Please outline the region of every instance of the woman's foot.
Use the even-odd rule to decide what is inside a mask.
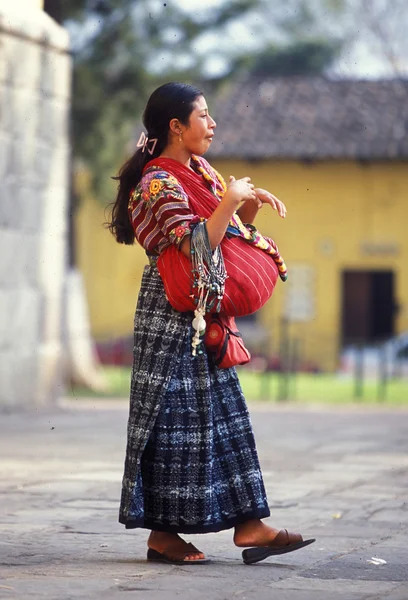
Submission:
[[[271,545],[279,533],[279,530],[268,526],[258,519],[254,520],[250,520],[236,526],[234,536],[234,544],[239,547],[254,547],[267,546]],[[299,541],[301,541],[303,537],[299,536]]]
[[[163,554],[179,555],[185,557],[181,560],[189,561],[193,561],[205,559],[205,555],[199,551],[192,551],[191,546],[181,538],[180,538],[178,534],[165,532],[151,531],[147,544],[149,548],[155,550],[160,553]]]

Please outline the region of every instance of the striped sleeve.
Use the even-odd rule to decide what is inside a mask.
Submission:
[[[146,219],[153,217],[155,222],[155,226],[147,237],[155,234],[158,228],[169,241],[179,246],[185,237],[191,233],[190,226],[191,222],[197,220],[196,216],[192,213],[188,201],[188,197],[182,187],[174,177],[162,171],[155,171],[146,175],[141,182],[141,194],[142,198],[146,203],[147,209]],[[145,245],[149,245],[150,240],[146,238]]]

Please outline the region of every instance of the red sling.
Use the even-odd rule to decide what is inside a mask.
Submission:
[[[225,285],[225,291],[220,312],[229,316],[246,316],[260,309],[272,295],[279,273],[277,265],[271,255],[256,247],[241,237],[225,237],[220,244],[228,276]],[[162,251],[156,264],[164,284],[167,297],[171,305],[179,312],[194,311],[196,304],[192,286],[191,261],[172,244]],[[158,166],[176,178],[186,192],[193,213],[205,219],[209,218],[219,204],[218,200],[205,184],[201,176],[177,161],[165,158],[157,158],[147,163],[145,170],[152,166]]]

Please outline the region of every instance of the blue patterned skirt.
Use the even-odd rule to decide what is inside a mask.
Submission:
[[[153,530],[183,533],[205,533],[227,529],[247,520],[270,516],[249,415],[235,369],[219,369],[212,365],[206,353],[193,359],[191,352],[192,314],[175,312],[167,301],[161,281],[155,267],[147,267],[144,274],[135,320],[135,339],[127,449],[120,515],[120,521],[128,528],[142,527]]]

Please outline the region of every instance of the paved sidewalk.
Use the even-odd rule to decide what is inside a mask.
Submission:
[[[208,565],[177,567],[146,562],[146,531],[126,531],[117,522],[118,503],[124,455],[127,407],[123,401],[76,401],[46,412],[0,415],[0,598],[19,600],[45,599],[168,600],[178,599],[199,600],[408,600],[408,410],[342,408],[338,409],[257,406],[252,408],[252,417],[272,512],[270,523],[318,538],[317,542],[308,548],[251,566],[243,565],[239,550],[232,545],[231,532],[186,537],[210,556],[212,563]],[[372,557],[382,558],[387,564],[373,564]]]

